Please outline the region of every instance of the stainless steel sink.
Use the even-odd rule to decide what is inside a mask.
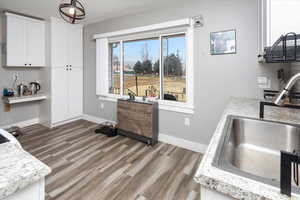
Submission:
[[[292,152],[294,150],[300,150],[300,126],[285,123],[281,123],[263,120],[234,116],[228,116],[225,125],[224,131],[214,159],[213,165],[224,170],[258,181],[278,187],[280,187],[280,150],[284,150]],[[293,184],[292,192],[300,194],[300,190]]]

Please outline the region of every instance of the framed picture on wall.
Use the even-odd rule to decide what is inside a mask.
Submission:
[[[216,55],[231,54],[235,54],[236,52],[236,30],[234,29],[232,30],[228,30],[216,32],[211,32],[210,35],[210,51],[211,55]]]

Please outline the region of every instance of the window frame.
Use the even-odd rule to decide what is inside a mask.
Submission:
[[[259,12],[258,21],[258,51],[259,55],[263,55],[264,53],[264,48],[269,45],[270,39],[270,1],[268,0],[257,0],[259,5],[258,8],[258,14]]]
[[[193,78],[194,74],[194,30],[193,26],[189,25],[183,30],[171,32],[164,34],[160,32],[156,35],[155,33],[155,38],[159,38],[159,47],[160,79],[159,77],[160,83],[160,98],[156,100],[159,105],[159,109],[177,112],[189,114],[194,114],[194,82]],[[185,79],[186,85],[186,102],[171,101],[162,99],[163,95],[163,89],[162,91],[163,85],[163,54],[162,50],[163,42],[163,37],[170,36],[181,35],[185,34],[185,64],[186,70],[185,74],[186,80]],[[121,39],[112,42],[108,42],[108,47],[110,43],[120,42],[120,53],[120,94],[111,94],[107,89],[107,94],[103,95],[96,94],[100,100],[116,102],[118,98],[128,98],[128,95],[123,95],[124,89],[124,79],[123,75],[124,67],[124,42],[128,42],[133,40]],[[139,40],[149,39],[149,36],[144,38],[139,38]],[[142,100],[142,97],[136,97],[137,100]],[[109,85],[109,82],[103,85]],[[124,32],[128,32],[128,30],[124,30]],[[107,67],[110,68],[110,63]],[[107,32],[106,35],[110,35]],[[110,60],[110,57],[106,58]],[[156,30],[159,31],[159,29]]]

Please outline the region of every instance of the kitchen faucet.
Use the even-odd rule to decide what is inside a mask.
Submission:
[[[284,104],[284,100],[288,97],[289,94],[291,89],[298,80],[300,80],[300,73],[297,73],[289,79],[287,83],[284,87],[284,89],[279,92],[274,101],[275,102],[261,101],[260,103],[259,114],[259,118],[262,119],[264,118],[264,107],[265,105],[270,106],[276,106],[292,108],[296,109],[300,109],[300,105],[286,104]]]
[[[298,73],[296,74],[289,79],[289,80],[282,91],[280,91],[275,100],[274,103],[275,104],[279,106],[282,106],[284,104],[284,100],[287,96],[289,92],[294,85],[300,78],[300,73]]]

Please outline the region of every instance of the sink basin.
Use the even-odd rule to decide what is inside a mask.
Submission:
[[[283,150],[291,152],[294,150],[300,150],[300,126],[291,124],[274,122],[270,121],[234,116],[228,116],[225,123],[224,131],[213,162],[214,166],[238,175],[278,187],[280,187],[280,150]],[[293,184],[292,191],[300,194],[300,190]]]

